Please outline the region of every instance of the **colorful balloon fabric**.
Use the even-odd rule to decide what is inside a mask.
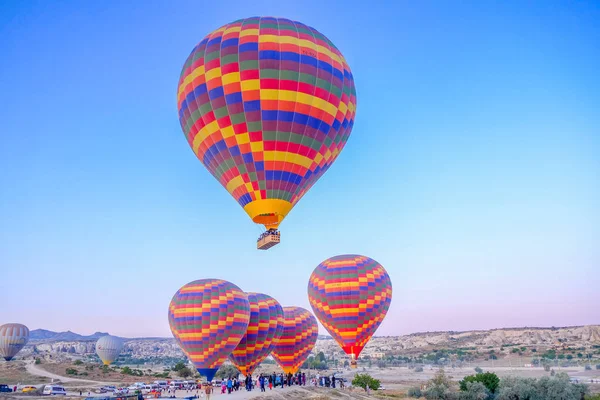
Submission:
[[[106,335],[99,338],[96,343],[96,352],[102,361],[104,365],[109,365],[116,360],[121,351],[123,347],[123,341],[119,338],[110,335]]]
[[[182,68],[177,95],[180,124],[189,144],[201,162],[245,210],[253,221],[275,229],[292,208],[335,161],[349,137],[354,123],[356,104],[356,95],[352,73],[340,51],[321,33],[301,23],[282,18],[254,17],[232,22],[208,34],[193,50]]]
[[[3,357],[7,361],[12,360],[16,355],[25,345],[28,341],[30,332],[28,328],[24,325],[16,323],[11,323],[0,326],[0,357]]]
[[[180,288],[173,297],[169,306],[169,322],[172,333],[189,359],[195,366],[200,374],[206,376],[208,381],[212,380],[218,369],[240,342],[245,334],[248,327],[250,312],[250,308],[247,296],[239,287],[227,281],[216,279],[204,279],[191,282]]]
[[[286,373],[296,373],[300,367],[309,356],[317,340],[318,334],[318,326],[316,318],[306,309],[299,307],[284,307],[284,327],[283,332],[272,352],[272,356]]]
[[[283,310],[280,304],[274,299],[268,295],[257,293],[247,293],[250,306],[250,319],[247,331],[242,340],[230,355],[230,359],[243,375],[251,375],[256,367],[269,355],[283,331]]]
[[[308,287],[308,297],[312,308],[321,323],[347,354],[356,360],[365,345],[370,339],[385,317],[390,305],[392,296],[392,288],[391,281],[385,269],[377,262],[369,257],[358,255],[340,255],[326,260],[319,264],[310,276]]]

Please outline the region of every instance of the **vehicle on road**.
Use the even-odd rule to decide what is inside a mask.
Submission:
[[[8,387],[8,385],[4,384],[0,384],[0,392],[8,393],[12,392],[12,388]]]
[[[53,385],[46,385],[43,390],[43,395],[66,395],[66,391],[63,386]]]
[[[37,391],[37,387],[33,386],[24,386],[22,389],[22,393],[28,393],[32,392]]]

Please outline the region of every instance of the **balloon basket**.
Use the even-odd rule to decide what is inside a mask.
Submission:
[[[276,245],[280,243],[280,232],[276,231],[269,230],[264,233],[258,238],[257,243],[257,249],[262,250],[267,250]]]

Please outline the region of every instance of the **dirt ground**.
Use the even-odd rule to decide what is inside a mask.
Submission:
[[[33,375],[28,372],[24,362],[19,362],[15,361],[10,363],[0,363],[0,383],[12,385],[20,383],[25,384],[41,384],[50,382],[50,379],[44,377]]]

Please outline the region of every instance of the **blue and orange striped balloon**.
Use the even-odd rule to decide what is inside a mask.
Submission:
[[[272,356],[278,363],[285,373],[295,374],[310,354],[316,343],[318,336],[318,326],[316,318],[306,309],[299,307],[284,307],[284,325],[283,332],[272,352]]]
[[[298,22],[281,18],[255,17],[235,21],[208,34],[193,50],[182,68],[177,95],[180,124],[189,144],[201,162],[238,202],[254,222],[275,229],[292,208],[334,162],[346,144],[354,124],[356,105],[356,95],[353,76],[345,59],[331,41],[315,29]]]
[[[385,317],[391,303],[392,295],[392,286],[390,278],[385,269],[376,261],[368,257],[359,255],[340,255],[326,260],[317,266],[309,278],[308,289],[309,302],[318,319],[331,335],[348,355],[355,361],[365,345],[370,339]]]
[[[206,376],[207,380],[211,381],[218,369],[239,343],[245,334],[249,323],[250,309],[247,295],[237,286],[229,282],[218,279],[203,279],[188,283],[178,290],[173,297],[169,306],[168,318],[172,333],[184,352],[197,369],[200,374]]]
[[[259,293],[247,293],[250,306],[250,320],[246,334],[230,356],[231,361],[239,370],[244,375],[251,375],[255,369],[270,353],[283,332],[283,310],[280,304],[274,299],[267,295]]]

